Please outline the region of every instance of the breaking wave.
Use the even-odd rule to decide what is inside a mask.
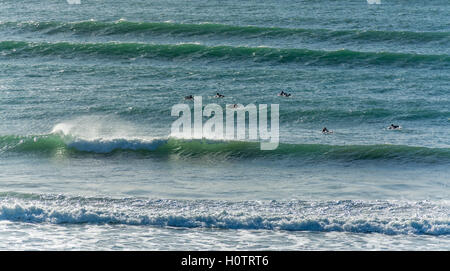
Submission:
[[[203,200],[178,200],[126,198],[122,199],[102,198],[72,197],[57,195],[44,195],[3,192],[0,196],[0,220],[31,223],[72,224],[118,224],[161,227],[240,229],[328,232],[378,233],[392,235],[401,234],[450,235],[450,223],[447,203],[388,201],[355,201],[351,200],[341,201],[246,201],[238,202]]]
[[[160,156],[175,155],[186,158],[210,156],[212,158],[217,157],[234,159],[257,158],[276,159],[280,158],[299,159],[307,161],[325,161],[329,160],[344,161],[367,160],[383,160],[403,162],[436,163],[448,163],[450,159],[450,148],[431,148],[396,145],[335,145],[313,144],[293,144],[281,143],[277,149],[270,151],[260,151],[260,142],[209,140],[211,139],[193,140],[170,138],[141,139],[135,138],[105,138],[83,139],[57,133],[52,134],[33,136],[0,136],[0,153],[20,152],[30,152],[46,154],[80,154],[86,153],[105,154],[111,154],[119,152],[133,152],[138,154]]]

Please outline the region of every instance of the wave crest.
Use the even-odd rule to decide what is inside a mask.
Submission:
[[[151,139],[129,138],[100,138],[86,139],[58,133],[53,134],[34,136],[0,136],[0,152],[30,152],[46,154],[63,153],[69,154],[74,153],[80,154],[87,153],[108,154],[125,151],[139,153],[146,155],[162,156],[175,155],[186,158],[204,157],[232,159],[260,158],[275,159],[283,158],[290,159],[299,159],[303,161],[334,161],[381,160],[402,162],[433,163],[448,163],[450,159],[450,148],[432,148],[395,145],[335,145],[313,144],[293,144],[281,143],[277,149],[270,151],[260,151],[260,142],[236,141],[229,141],[205,139],[194,140],[170,138],[155,138]]]
[[[259,47],[207,46],[196,44],[180,44],[176,45],[166,44],[126,43],[109,42],[105,43],[81,43],[59,42],[54,43],[40,42],[6,41],[1,41],[0,46],[0,56],[7,57],[37,57],[56,56],[64,58],[91,57],[112,59],[111,58],[123,59],[140,58],[182,60],[229,61],[271,62],[280,63],[295,63],[303,65],[340,65],[344,64],[351,65],[369,65],[418,66],[450,66],[450,56],[445,54],[439,55],[431,55],[408,53],[378,52],[365,52],[346,50],[329,51],[321,50],[295,49],[287,49]]]
[[[320,41],[350,42],[355,41],[368,42],[383,42],[416,43],[439,42],[446,43],[450,41],[450,32],[423,32],[401,31],[363,30],[341,30],[294,28],[268,27],[252,26],[239,26],[209,23],[195,24],[168,23],[166,22],[133,22],[120,20],[115,22],[84,21],[76,22],[6,22],[0,23],[0,29],[31,32],[39,32],[48,35],[62,34],[96,36],[123,35],[127,36],[134,35],[146,35],[150,36],[159,35],[164,35],[189,37],[206,36],[222,37],[226,38],[235,37],[251,39],[252,38],[305,38]]]

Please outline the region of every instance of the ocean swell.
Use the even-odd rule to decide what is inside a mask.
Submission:
[[[437,55],[431,55],[408,53],[380,52],[368,52],[345,50],[332,51],[300,49],[286,49],[263,47],[208,46],[196,44],[161,44],[109,42],[105,43],[37,42],[13,41],[1,41],[0,46],[0,57],[42,57],[83,58],[130,59],[140,58],[147,59],[176,60],[190,61],[197,60],[226,62],[235,61],[247,61],[259,63],[269,62],[281,64],[286,63],[295,63],[305,65],[331,66],[336,65],[378,66],[382,65],[404,67],[445,67],[450,66],[450,56],[445,54]]]
[[[134,22],[121,20],[113,22],[92,21],[66,22],[4,22],[0,23],[0,30],[6,31],[29,32],[36,32],[48,35],[54,35],[58,34],[84,36],[94,37],[114,35],[127,36],[138,36],[145,35],[150,37],[157,35],[168,35],[178,37],[197,37],[201,36],[212,37],[221,37],[226,38],[237,37],[246,39],[259,38],[269,38],[273,39],[286,38],[305,38],[317,41],[351,42],[358,41],[362,43],[371,42],[423,43],[434,42],[446,43],[450,41],[450,32],[423,32],[401,31],[363,30],[337,30],[310,28],[289,28],[273,27],[251,26],[242,26],[208,23],[192,24],[188,24],[164,22]]]

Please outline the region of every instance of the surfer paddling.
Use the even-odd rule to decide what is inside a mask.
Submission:
[[[285,97],[289,97],[292,95],[289,93],[287,93],[283,91],[282,91],[277,95],[280,96]]]
[[[401,126],[392,124],[387,128],[390,130],[397,130],[401,129]]]

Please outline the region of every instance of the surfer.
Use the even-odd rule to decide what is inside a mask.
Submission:
[[[292,95],[289,93],[287,93],[283,91],[281,91],[278,95],[278,96],[289,97]]]
[[[224,98],[225,96],[219,93],[216,93],[215,99],[216,98]]]
[[[391,124],[388,129],[393,130],[400,129],[400,126],[398,125]]]
[[[185,100],[194,100],[194,97],[191,95],[187,96],[185,96]]]
[[[329,131],[325,126],[322,130],[322,133],[325,134],[329,134],[333,133],[333,131]]]

